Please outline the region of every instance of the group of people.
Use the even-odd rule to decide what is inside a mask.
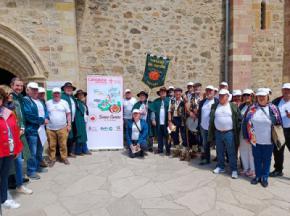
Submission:
[[[88,109],[86,105],[86,97],[87,93],[82,90],[77,90],[74,95],[76,88],[69,82],[65,83],[61,88],[57,87],[52,89],[52,99],[45,101],[46,90],[34,82],[27,83],[25,95],[27,96],[23,96],[24,85],[23,81],[18,78],[13,78],[9,89],[0,88],[0,180],[0,191],[1,205],[6,208],[19,208],[21,205],[14,200],[8,190],[8,188],[16,189],[16,193],[27,194],[31,194],[34,192],[23,184],[32,180],[38,180],[42,177],[38,174],[49,171],[47,167],[53,167],[57,159],[66,165],[70,164],[68,157],[74,158],[78,155],[92,155],[87,146],[86,124],[88,117]],[[45,144],[48,144],[47,152],[48,159],[43,158]]]
[[[282,85],[282,96],[271,101],[272,90],[268,88],[259,88],[255,93],[252,89],[234,90],[230,93],[228,89],[228,83],[222,81],[218,89],[211,85],[207,86],[203,93],[201,83],[188,82],[186,93],[180,88],[169,87],[169,88],[162,87],[157,92],[158,98],[153,101],[148,100],[148,93],[142,91],[137,94],[139,102],[133,97],[130,89],[125,89],[124,104],[124,125],[126,137],[126,143],[130,157],[143,157],[147,151],[153,151],[153,139],[157,138],[158,145],[157,154],[163,154],[165,149],[165,155],[179,156],[181,160],[189,159],[201,153],[200,166],[209,164],[213,161],[218,162],[213,172],[219,174],[225,172],[225,161],[229,163],[232,178],[237,179],[239,174],[251,178],[251,184],[260,184],[267,188],[269,175],[273,177],[282,176],[285,145],[290,151],[290,82]],[[273,126],[283,126],[286,143],[280,149],[274,144],[272,134]],[[275,170],[270,173],[271,158],[274,151]],[[211,148],[216,148],[216,159],[211,159]],[[240,157],[241,172],[238,172],[238,163]]]

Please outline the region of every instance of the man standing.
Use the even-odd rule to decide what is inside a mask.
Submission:
[[[30,152],[28,144],[25,135],[25,120],[23,110],[23,94],[22,96],[23,88],[23,82],[18,78],[13,78],[11,81],[11,85],[10,85],[13,91],[12,96],[13,94],[13,100],[15,107],[15,111],[19,128],[20,128],[20,138],[23,144],[23,150],[21,154],[15,159],[14,163],[15,167],[16,187],[16,191],[20,193],[27,194],[32,194],[32,190],[27,188],[23,185],[24,181],[23,176],[23,167],[22,158],[23,160],[23,157],[26,162],[30,156]],[[29,179],[25,180],[29,182]]]
[[[73,96],[73,91],[77,90],[76,89],[70,82],[66,82],[61,88],[62,91],[64,91],[61,98],[66,101],[69,105],[71,116],[71,127],[72,127],[69,133],[67,143],[68,156],[74,158],[76,157],[75,152],[75,144],[77,133],[77,131],[75,125],[75,120],[76,108],[77,104],[75,99]]]
[[[239,143],[240,116],[239,110],[237,106],[229,101],[229,96],[230,94],[228,90],[222,89],[219,93],[219,103],[212,106],[210,114],[209,133],[208,137],[208,141],[211,142],[215,139],[216,145],[217,159],[218,161],[216,169],[213,172],[217,174],[225,172],[224,166],[224,156],[225,148],[227,151],[230,165],[232,173],[232,178],[234,179],[238,178],[237,167],[236,145],[235,144]]]
[[[128,121],[132,119],[132,110],[134,105],[137,101],[133,96],[132,98],[132,94],[130,89],[126,89],[125,92],[125,96],[123,102],[123,109],[124,129],[124,134],[125,134],[127,126]],[[124,144],[125,147],[127,147],[127,144]]]
[[[168,124],[170,128],[173,128],[173,125],[176,126],[176,130],[172,133],[173,142],[175,146],[179,146],[179,133],[181,134],[182,142],[182,155],[181,160],[185,160],[185,150],[187,147],[187,142],[185,124],[186,112],[186,108],[185,103],[182,97],[182,89],[177,87],[174,91],[175,94],[175,98],[170,100],[170,103],[168,111]]]
[[[208,134],[209,126],[210,114],[211,108],[213,104],[218,104],[218,100],[213,96],[215,96],[214,87],[210,85],[206,87],[206,98],[201,101],[200,104],[198,114],[198,123],[200,131],[202,137],[203,147],[203,154],[201,160],[200,165],[205,165],[210,163],[210,142],[208,142]]]
[[[56,159],[56,147],[58,143],[59,145],[61,160],[64,164],[69,165],[69,162],[67,158],[67,140],[68,134],[71,129],[71,113],[69,106],[67,102],[61,99],[61,88],[55,88],[52,90],[53,98],[46,103],[50,120],[47,126],[47,132],[49,143],[49,151],[50,167],[54,166]]]
[[[35,172],[42,172],[46,171],[39,166],[42,160],[43,147],[39,137],[38,130],[45,125],[48,124],[49,119],[44,107],[40,100],[38,98],[38,84],[34,82],[30,82],[27,86],[27,92],[28,96],[24,97],[24,113],[26,121],[26,137],[30,148],[31,156],[28,161],[27,166],[27,175],[32,179],[37,180],[41,177]]]
[[[288,149],[290,152],[290,83],[285,83],[282,87],[282,97],[276,98],[273,102],[274,105],[278,106],[282,119],[282,125],[284,130],[285,140],[286,142],[279,151],[275,145],[274,147],[274,159],[275,163],[274,166],[275,170],[270,173],[270,177],[284,176],[283,175],[283,173],[284,151],[286,145]]]
[[[187,92],[186,90],[185,95],[188,101],[192,100],[191,99],[194,95],[193,96],[194,92],[194,83],[192,82],[188,82],[187,85]]]
[[[166,150],[166,155],[170,155],[170,146],[168,143],[168,134],[167,130],[168,124],[168,117],[167,112],[168,114],[169,103],[170,99],[166,96],[167,92],[167,90],[165,87],[161,87],[159,91],[157,93],[159,96],[159,98],[155,99],[153,103],[153,107],[155,114],[155,120],[153,124],[154,126],[155,124],[157,128],[158,144],[158,154],[159,154],[163,153],[164,145]]]
[[[152,124],[155,119],[155,114],[152,109],[152,102],[150,101],[148,101],[148,93],[144,92],[146,91],[141,91],[136,95],[139,97],[139,101],[133,106],[133,109],[139,109],[140,111],[140,113],[141,119],[145,120],[147,122],[148,130],[148,134],[149,138],[148,143],[148,150],[149,152],[153,152],[153,131]]]

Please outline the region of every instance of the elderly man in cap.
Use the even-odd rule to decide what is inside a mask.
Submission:
[[[219,103],[212,106],[210,114],[209,130],[208,141],[212,142],[214,139],[216,143],[217,161],[217,166],[213,173],[217,174],[225,172],[224,158],[225,148],[228,154],[230,166],[232,173],[232,178],[234,179],[238,178],[237,165],[237,161],[236,146],[239,142],[240,120],[240,112],[237,106],[229,101],[229,96],[230,94],[228,90],[224,89],[219,91]]]
[[[45,125],[47,125],[49,121],[49,117],[43,104],[38,98],[38,84],[34,82],[30,82],[27,86],[27,96],[23,99],[24,110],[24,114],[26,121],[26,138],[28,142],[30,150],[31,156],[28,160],[27,165],[27,174],[29,178],[36,180],[41,179],[37,172],[42,172],[47,171],[39,166],[44,157],[42,157],[43,151],[43,147],[39,137],[38,130]]]
[[[59,145],[61,161],[66,165],[70,164],[67,158],[67,140],[68,134],[71,129],[71,112],[68,103],[64,100],[61,99],[61,88],[53,88],[52,93],[52,99],[48,100],[46,103],[50,120],[47,126],[47,132],[49,143],[49,157],[50,161],[49,166],[51,167],[55,165],[56,159],[56,150],[57,144]]]
[[[241,105],[242,101],[242,91],[238,89],[237,90],[233,90],[232,95],[232,102],[238,106],[239,107]]]
[[[75,124],[76,108],[77,110],[77,103],[74,97],[73,96],[73,91],[77,90],[76,89],[70,82],[66,82],[61,88],[61,89],[63,92],[61,98],[66,101],[69,105],[71,116],[71,129],[69,132],[67,143],[68,156],[73,158],[77,157],[75,155],[75,143],[77,135],[77,132]]]
[[[164,145],[166,150],[166,155],[170,155],[170,146],[168,142],[168,134],[167,130],[168,124],[168,117],[167,112],[168,114],[169,103],[170,99],[166,96],[167,92],[167,91],[166,87],[161,87],[159,91],[157,91],[157,96],[158,94],[159,98],[155,99],[152,105],[155,113],[155,119],[154,123],[157,127],[158,145],[158,149],[157,153],[159,154],[163,153]]]
[[[137,101],[132,95],[132,93],[130,89],[126,89],[125,92],[123,102],[123,111],[124,129],[124,134],[125,134],[128,121],[132,119],[132,111],[133,107]],[[124,145],[126,145],[125,142]]]
[[[214,87],[210,85],[206,87],[206,98],[201,101],[200,104],[198,112],[198,124],[200,132],[202,137],[203,147],[203,154],[201,160],[200,165],[205,165],[210,163],[210,155],[211,157],[210,150],[210,142],[208,142],[208,135],[210,116],[211,108],[213,104],[219,104],[219,99],[215,98]]]
[[[223,81],[224,82],[221,82],[219,86],[219,90],[220,90],[224,89],[229,90],[229,86],[227,82]],[[232,94],[229,94],[229,101],[232,101]]]
[[[185,160],[185,151],[188,146],[187,144],[186,129],[185,127],[186,113],[187,112],[185,103],[182,97],[182,89],[177,87],[174,91],[175,96],[173,100],[171,98],[168,110],[168,122],[169,128],[173,128],[174,125],[176,127],[175,131],[172,132],[172,137],[174,145],[177,146],[179,145],[179,133],[181,134],[182,142],[182,151],[181,160]]]
[[[188,82],[187,85],[187,92],[186,90],[185,95],[188,101],[190,101],[193,96],[194,92],[194,83],[192,82]]]
[[[87,139],[86,124],[88,112],[88,107],[86,106],[85,99],[86,95],[87,97],[87,92],[84,91],[80,89],[79,91],[78,89],[75,95],[77,104],[77,106],[75,118],[75,122],[77,130],[76,144],[76,148],[75,151],[76,155],[89,155],[93,154],[89,151],[87,144]]]
[[[145,91],[141,91],[136,95],[139,97],[139,101],[133,106],[133,109],[139,109],[140,111],[140,113],[141,119],[145,120],[147,122],[148,130],[148,138],[149,136],[148,143],[148,151],[153,152],[153,137],[154,137],[153,133],[153,129],[155,118],[155,114],[153,110],[152,103],[151,101],[148,101],[148,93],[145,92]]]
[[[282,97],[280,97],[276,98],[273,102],[274,105],[278,106],[282,119],[282,124],[284,132],[286,142],[279,151],[275,145],[274,147],[274,158],[275,162],[274,167],[275,169],[270,174],[271,177],[283,176],[283,172],[284,152],[285,147],[286,145],[288,149],[290,152],[290,83],[284,83],[282,87]]]
[[[167,97],[169,97],[169,99],[173,99],[174,97],[174,88],[175,90],[174,86],[169,86],[167,92]]]
[[[128,120],[128,125],[126,131],[126,136],[128,147],[129,155],[131,158],[138,157],[143,157],[144,153],[147,149],[147,148],[148,126],[145,120],[141,119],[140,110],[138,109],[134,109],[133,111],[133,115],[132,119]]]

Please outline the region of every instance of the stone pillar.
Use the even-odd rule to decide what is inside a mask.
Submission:
[[[284,14],[285,19],[284,26],[284,57],[283,74],[283,82],[290,82],[290,35],[290,1],[285,1],[284,11],[285,15]]]
[[[252,1],[246,0],[230,0],[230,30],[229,59],[228,65],[229,67],[229,84],[231,89],[242,89],[246,88],[251,87],[252,55],[252,18]]]

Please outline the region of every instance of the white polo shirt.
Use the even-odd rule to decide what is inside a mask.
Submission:
[[[47,101],[46,105],[47,105],[48,112],[50,120],[47,126],[48,129],[53,130],[57,130],[62,129],[67,126],[67,113],[70,113],[70,111],[69,105],[66,101],[61,99],[59,102],[57,102],[52,99],[48,101]]]
[[[290,112],[290,101],[286,102],[284,102],[286,101],[282,98],[278,106],[279,110],[281,114],[283,126],[283,128],[290,128],[290,118],[287,117],[287,112],[286,112],[287,110],[289,114]]]
[[[132,111],[134,104],[138,101],[133,97],[129,99],[127,99],[125,98],[123,102],[123,111],[124,119],[132,119]]]
[[[215,128],[220,131],[225,131],[232,130],[233,128],[232,113],[230,105],[230,103],[228,103],[225,105],[218,104],[215,114],[215,121],[214,119]]]
[[[136,125],[133,121],[132,130],[132,134],[131,139],[134,140],[138,140],[139,138],[140,133],[138,129],[139,127],[140,131],[141,131],[141,123],[140,119],[137,123],[136,121]],[[137,125],[138,127],[137,129]]]
[[[201,114],[201,126],[204,130],[208,130],[209,128],[210,114],[211,108],[215,101],[214,98],[210,100],[208,99],[205,101],[202,107]]]

